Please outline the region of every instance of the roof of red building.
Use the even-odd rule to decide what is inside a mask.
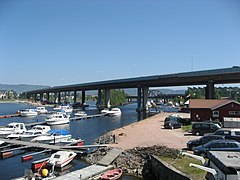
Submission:
[[[219,106],[225,105],[231,102],[234,102],[231,100],[224,100],[208,99],[190,99],[189,103],[189,107],[190,109],[197,108],[211,109],[215,109],[217,107],[221,107]]]

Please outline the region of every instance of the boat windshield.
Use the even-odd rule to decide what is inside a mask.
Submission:
[[[60,155],[56,154],[55,153],[54,158],[55,158],[59,159],[60,157]]]
[[[31,132],[26,132],[25,135],[33,135],[35,133]]]
[[[10,128],[14,128],[16,127],[12,125],[8,125],[5,127]]]

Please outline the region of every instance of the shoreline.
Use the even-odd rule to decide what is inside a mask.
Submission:
[[[123,153],[113,161],[113,167],[121,167],[124,173],[128,175],[135,176],[141,178],[149,171],[148,163],[150,155],[157,155],[170,152],[174,154],[178,151],[185,147],[188,140],[192,139],[194,138],[190,136],[184,136],[184,132],[180,129],[169,130],[162,128],[165,117],[172,113],[168,113],[164,113],[160,113],[148,118],[125,126],[108,132],[104,134],[94,141],[98,144],[109,144],[109,147],[96,149],[93,153],[87,154],[86,161],[93,164],[99,161],[106,153],[113,148],[122,149]],[[185,118],[191,116],[187,113],[176,113],[181,115]]]

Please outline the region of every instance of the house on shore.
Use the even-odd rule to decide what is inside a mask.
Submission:
[[[198,121],[213,120],[217,120],[223,123],[224,117],[239,118],[240,118],[240,103],[232,100],[226,100],[207,99],[190,99],[189,102],[190,115],[191,121]]]

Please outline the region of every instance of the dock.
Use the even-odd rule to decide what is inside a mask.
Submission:
[[[12,139],[4,139],[0,138],[0,141],[5,141],[7,143],[22,146],[21,148],[30,148],[30,147],[34,148],[49,149],[58,151],[61,150],[71,150],[77,153],[82,153],[82,151],[87,149],[88,148],[100,147],[104,147],[108,146],[103,144],[97,145],[92,145],[74,146],[69,146],[51,145],[37,142],[25,141],[18,140]],[[8,149],[0,151],[1,154],[7,152],[11,151],[11,149]]]
[[[77,180],[81,179],[82,180],[86,180],[93,177],[101,174],[108,170],[112,169],[114,167],[110,164],[122,153],[122,150],[117,149],[113,149],[107,153],[99,162],[93,165],[91,165],[82,169],[71,172],[61,176],[55,178],[55,179],[60,180],[64,179],[65,180]]]
[[[84,119],[97,118],[106,116],[109,114],[105,113],[104,114],[102,113],[100,114],[90,115],[79,117],[81,116],[77,117],[70,118],[70,120],[79,120]]]
[[[0,115],[0,120],[2,118],[6,118],[19,117],[21,115],[19,114],[12,114],[8,115]]]

